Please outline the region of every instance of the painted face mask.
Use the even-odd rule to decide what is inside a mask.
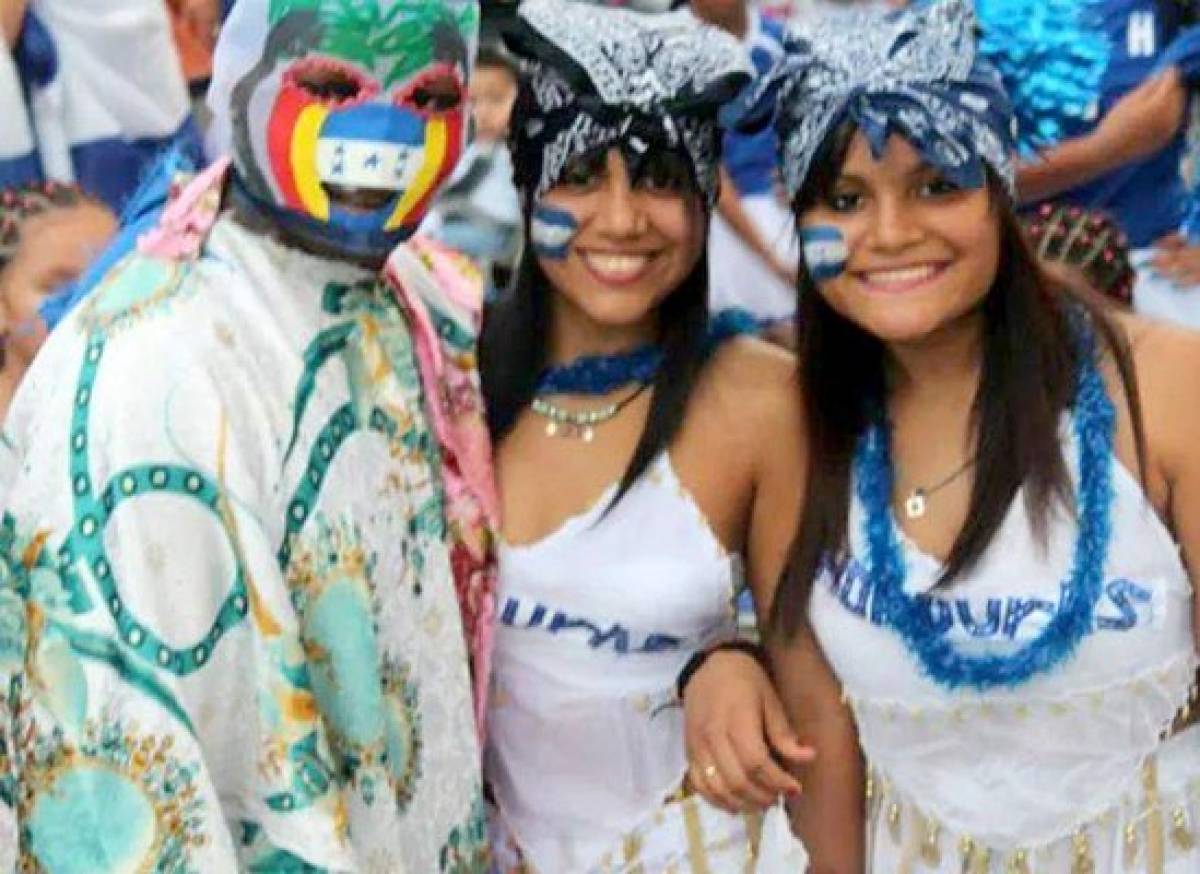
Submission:
[[[476,0],[238,0],[225,26],[216,53],[209,102],[215,115],[210,150],[232,153],[235,167],[234,194],[247,199],[295,237],[352,256],[378,257],[413,234],[441,183],[450,175],[463,147],[466,122],[466,88],[477,35],[479,14]]]

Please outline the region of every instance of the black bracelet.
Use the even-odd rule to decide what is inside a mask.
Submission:
[[[752,641],[740,639],[736,639],[718,643],[706,648],[699,650],[692,655],[681,670],[676,680],[676,692],[678,700],[682,701],[688,684],[711,655],[721,651],[732,651],[741,652],[751,657],[766,670],[767,666],[766,652],[761,645]]]

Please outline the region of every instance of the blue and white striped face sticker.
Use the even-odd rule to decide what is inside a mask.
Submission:
[[[801,228],[800,233],[804,262],[812,279],[817,282],[829,281],[844,273],[848,256],[848,252],[844,236],[838,227],[823,225],[815,225]]]
[[[571,243],[579,231],[579,224],[574,215],[563,209],[542,203],[536,207],[531,218],[530,242],[537,257],[553,260],[564,260],[567,256]]]

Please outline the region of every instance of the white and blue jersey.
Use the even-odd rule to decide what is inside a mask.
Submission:
[[[1088,207],[1104,209],[1115,217],[1135,248],[1146,247],[1164,235],[1178,229],[1184,215],[1187,193],[1180,166],[1184,150],[1185,135],[1182,128],[1169,145],[1147,159],[1122,167],[1054,198]],[[1183,25],[1184,5],[1170,0],[1090,0],[1110,41],[1110,57],[1102,82],[1096,119],[1100,118],[1122,97],[1153,75],[1164,51]],[[1069,137],[1087,134],[1097,123],[1078,122],[1078,129],[1068,131]]]

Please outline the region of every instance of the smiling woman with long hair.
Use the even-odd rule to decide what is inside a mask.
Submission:
[[[740,812],[799,786],[768,757],[765,744],[745,755],[723,732],[707,731],[711,743],[687,744],[684,733],[706,695],[699,688],[680,706],[675,679],[692,654],[736,635],[735,599],[745,564],[752,587],[780,573],[797,515],[799,406],[791,357],[757,340],[739,337],[714,348],[707,317],[706,230],[716,194],[720,133],[716,112],[749,77],[735,40],[682,14],[651,16],[549,0],[525,2],[509,45],[525,63],[513,124],[514,165],[532,241],[512,290],[495,303],[485,321],[480,363],[496,453],[503,517],[498,625],[485,770],[497,806],[495,845],[501,870],[560,874],[609,870],[743,872],[759,846],[760,819]],[[765,716],[784,755],[804,758],[778,706]],[[713,662],[750,660],[733,650]]]
[[[1200,562],[1200,407],[1194,377],[1200,358],[1198,338],[1104,308],[1091,298],[1053,287],[1024,241],[1012,207],[1011,113],[993,71],[976,59],[972,12],[957,0],[946,0],[882,18],[852,17],[798,26],[767,104],[779,113],[785,171],[803,249],[798,344],[805,423],[804,507],[789,567],[774,595],[768,644],[777,687],[798,727],[819,751],[792,817],[820,872],[1018,872],[1022,874],[1182,874],[1200,869],[1200,733],[1189,721],[1197,661],[1197,603],[1188,567]]]

